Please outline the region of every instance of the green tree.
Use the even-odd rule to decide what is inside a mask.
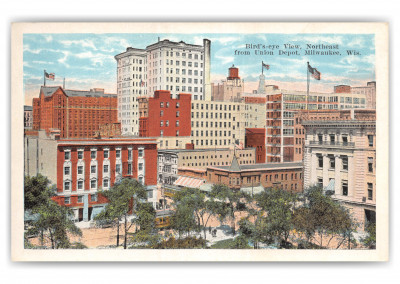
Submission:
[[[155,222],[156,212],[151,203],[146,202],[144,203],[138,203],[136,213],[136,218],[134,221],[136,225],[135,231],[130,239],[133,244],[130,248],[138,248],[153,247],[161,240],[161,236],[158,233],[158,231],[155,226]]]
[[[346,240],[349,246],[352,241],[351,236],[357,226],[352,219],[347,209],[343,207],[340,203],[325,195],[321,187],[310,187],[305,194],[305,202],[303,206],[295,210],[293,220],[294,226],[297,231],[305,235],[307,243],[313,242],[321,247],[328,247],[330,243],[335,237],[338,238],[339,244],[338,249]]]
[[[106,197],[109,201],[104,210],[103,213],[98,214],[94,219],[98,221],[103,220],[112,220],[118,223],[117,227],[119,228],[119,221],[123,220],[124,238],[124,249],[127,249],[127,239],[128,231],[135,222],[129,223],[129,217],[132,215],[137,215],[138,204],[147,198],[147,193],[143,185],[134,179],[124,178],[108,190],[99,192]],[[117,237],[117,247],[119,244],[119,231]]]
[[[192,208],[185,203],[177,203],[176,205],[175,203],[175,208],[174,212],[171,217],[170,221],[171,223],[171,227],[174,231],[178,233],[178,238],[180,239],[183,234],[186,233],[187,237],[189,237],[191,232],[198,228],[195,218],[193,208]]]
[[[68,237],[68,233],[75,235],[82,236],[82,232],[81,231],[70,218],[72,216],[72,212],[69,208],[59,205],[53,201],[50,200],[47,204],[43,204],[43,205],[35,208],[35,210],[38,214],[38,218],[33,221],[31,226],[28,230],[27,234],[37,236],[43,238],[48,238],[51,244],[52,249],[66,248],[70,248],[71,244]]]
[[[45,177],[39,174],[36,176],[25,176],[24,183],[24,206],[29,216],[31,216],[28,229],[25,235],[39,237],[43,246],[46,239],[49,239],[52,249],[66,248],[70,248],[71,244],[68,237],[68,234],[82,236],[82,232],[71,219],[72,212],[69,208],[59,205],[50,198],[56,194],[54,188],[50,187],[50,181]]]
[[[198,189],[187,188],[180,191],[175,194],[173,199],[174,201],[173,205],[176,210],[185,210],[181,206],[187,207],[189,211],[193,212],[193,218],[197,225],[197,231],[201,232],[202,229],[204,234],[204,239],[206,239],[206,233],[207,225],[209,221],[211,216],[215,213],[215,203],[211,200],[206,199],[206,195]],[[182,228],[183,223],[192,224],[187,218],[191,215],[186,213],[182,215],[175,215],[175,218],[181,216],[185,218],[185,220],[179,221],[180,225],[178,225]]]
[[[38,174],[37,176],[25,176],[24,181],[24,204],[25,210],[35,211],[35,209],[49,202],[51,197],[55,195],[54,188],[50,188],[50,182],[47,177]]]
[[[271,242],[282,244],[287,244],[289,236],[294,227],[292,220],[294,207],[296,200],[296,195],[290,192],[281,189],[269,188],[262,193],[257,195],[255,198],[258,206],[264,214],[258,218],[263,218],[266,225],[265,230],[265,237]]]
[[[220,220],[223,221],[230,217],[231,222],[231,226],[234,237],[236,233],[236,220],[235,213],[236,213],[244,209],[240,205],[240,199],[244,198],[244,194],[239,191],[235,191],[231,189],[227,186],[222,184],[215,184],[212,188],[210,195],[214,204],[215,213],[219,216]]]
[[[367,235],[366,237],[362,239],[362,243],[367,247],[370,249],[375,249],[376,247],[376,223],[374,222],[369,222],[371,223],[367,223],[366,228]]]

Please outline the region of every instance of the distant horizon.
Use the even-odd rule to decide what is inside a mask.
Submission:
[[[166,39],[176,42],[183,41],[189,44],[202,45],[203,39],[207,37],[211,42],[211,83],[217,83],[227,79],[228,73],[228,68],[234,65],[239,68],[239,75],[245,82],[245,92],[250,93],[258,88],[258,78],[261,73],[261,66],[262,62],[269,65],[270,69],[264,71],[266,85],[278,85],[280,89],[302,91],[306,90],[306,75],[307,61],[321,72],[321,81],[311,79],[310,92],[332,93],[335,85],[366,86],[367,82],[375,81],[375,63],[374,36],[366,34],[250,34],[144,34],[25,34],[23,41],[24,89],[25,105],[31,105],[33,97],[38,97],[43,81],[43,71],[50,73],[55,73],[55,81],[47,81],[47,85],[62,86],[64,76],[66,89],[85,90],[96,88],[102,88],[107,93],[117,94],[117,64],[113,56],[125,52],[127,47],[143,49],[157,41]],[[283,46],[288,43],[304,46],[308,44],[331,46],[338,45],[341,56],[303,55],[279,56],[276,52],[272,55],[254,55],[254,48],[245,48],[257,44],[262,45],[266,44]],[[361,52],[359,56],[344,54],[348,49],[355,49]],[[234,55],[240,51],[252,51],[252,55]]]

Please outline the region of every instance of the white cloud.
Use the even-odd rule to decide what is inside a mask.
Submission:
[[[68,57],[71,53],[68,51],[62,51],[63,55],[64,55],[63,58],[58,59],[57,61],[62,64],[66,66],[66,67],[70,67],[70,65],[66,63],[66,61]]]
[[[350,47],[356,47],[363,48],[365,44],[365,40],[363,38],[359,37],[354,37],[347,45]]]
[[[221,60],[221,64],[227,64],[233,62],[234,62],[234,57],[232,56],[225,56],[217,55],[214,57]]]
[[[74,45],[83,47],[84,48],[89,48],[87,47],[94,49],[92,50],[97,50],[97,49],[92,40],[63,40],[59,42],[64,45],[69,47]]]
[[[51,42],[53,39],[54,38],[50,35],[44,35],[44,37],[46,41],[47,42]]]

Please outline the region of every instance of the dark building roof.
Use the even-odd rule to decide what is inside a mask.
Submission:
[[[62,89],[66,95],[71,97],[75,96],[82,97],[115,97],[116,99],[117,95],[116,94],[104,93],[103,89],[102,91],[91,89],[90,91],[74,90],[63,89],[59,86],[42,86],[41,89],[41,93],[42,91],[45,96],[45,97],[52,96],[58,89]]]
[[[32,106],[24,105],[24,111],[32,111],[33,109],[33,107]]]
[[[299,168],[303,167],[303,166],[302,162],[287,162],[285,163],[269,163],[259,164],[245,165],[241,165],[239,166],[239,170],[235,169],[237,170],[232,169],[232,166],[216,166],[209,167],[207,168],[221,169],[219,170],[230,171],[250,171],[255,170],[253,171],[262,170],[280,169],[291,168]]]

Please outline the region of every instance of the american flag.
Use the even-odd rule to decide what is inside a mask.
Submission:
[[[309,64],[308,66],[308,70],[311,74],[314,79],[319,80],[321,79],[321,74],[317,69],[312,67]]]
[[[271,66],[264,63],[262,63],[264,68],[266,68],[268,71],[270,67]]]
[[[46,79],[51,80],[53,80],[54,82],[55,77],[55,73],[49,73],[45,72],[45,75]]]
[[[244,149],[243,141],[242,143],[241,141],[238,145],[237,143],[237,141],[235,144],[235,148],[240,150]]]
[[[142,87],[145,86],[145,82],[141,80],[140,83],[141,88]]]

